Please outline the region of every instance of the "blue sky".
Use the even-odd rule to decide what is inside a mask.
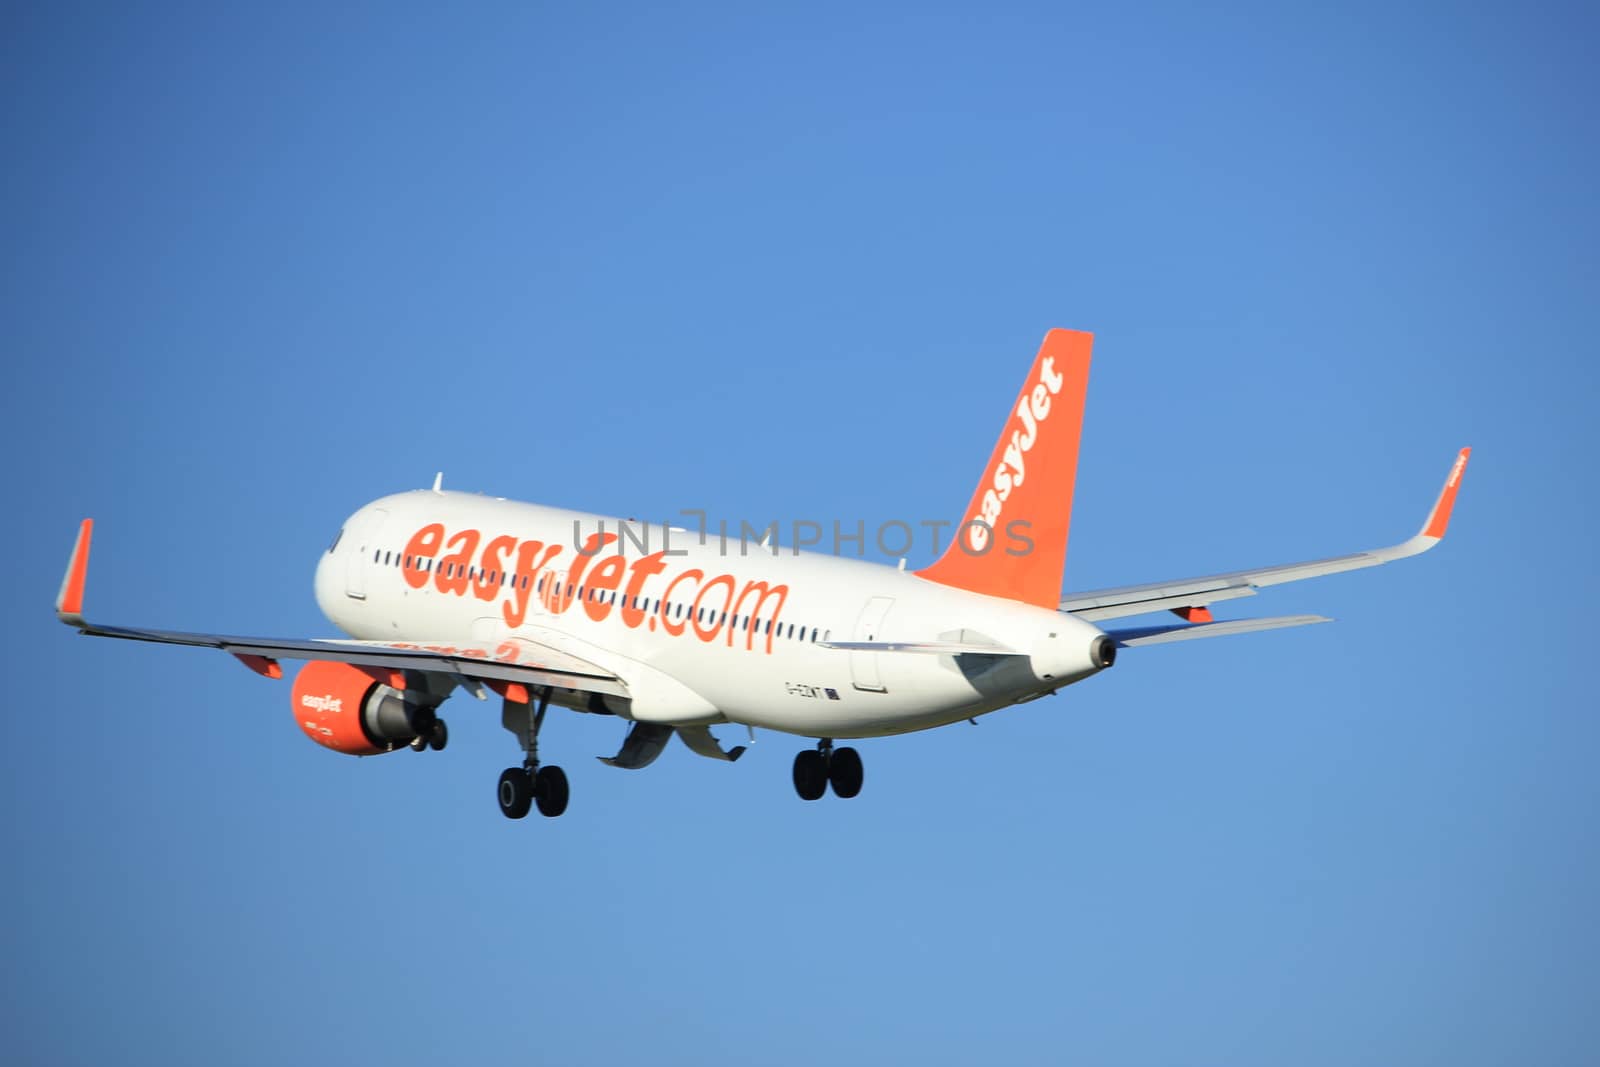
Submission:
[[[876,5],[591,8],[10,4],[0,14],[0,320],[15,592],[2,609],[13,660],[3,760],[2,1058],[31,1063],[536,1062],[1269,1064],[1587,1062],[1600,1039],[1592,649],[1597,253],[1594,16],[1575,5],[1331,9]],[[787,782],[798,740],[768,733],[731,768],[675,750],[636,775],[595,764],[621,737],[617,722],[567,715],[547,726],[543,749],[573,777],[573,808],[563,820],[509,823],[494,811],[494,779],[518,754],[490,706],[455,698],[447,753],[355,761],[307,745],[288,714],[287,692],[214,653],[81,640],[48,613],[77,520],[98,519],[89,613],[108,622],[293,635],[326,634],[309,589],[316,558],[346,514],[370,498],[430,482],[610,513],[865,521],[956,517],[1046,328],[1097,332],[1066,586],[1081,589],[1354,551],[1413,533],[1460,445],[1476,448],[1448,542],[1424,559],[1270,592],[1218,615],[1325,612],[1337,625],[1126,653],[1110,674],[980,724],[861,744],[868,784],[857,801],[801,804]]]

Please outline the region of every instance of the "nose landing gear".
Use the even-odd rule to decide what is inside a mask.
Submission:
[[[801,800],[812,801],[820,799],[830,786],[837,797],[848,799],[857,796],[861,790],[864,779],[863,763],[855,749],[848,747],[835,750],[830,738],[822,738],[815,750],[805,750],[796,755],[793,768],[793,784]]]
[[[443,751],[448,744],[448,728],[445,720],[437,719],[429,738],[429,745],[435,751]]]
[[[448,727],[443,719],[434,719],[432,726],[411,741],[409,745],[414,751],[421,752],[430,749],[437,751],[443,751],[448,743]]]

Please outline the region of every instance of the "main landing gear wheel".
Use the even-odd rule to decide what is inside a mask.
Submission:
[[[500,777],[498,788],[498,800],[502,814],[511,819],[521,819],[527,815],[534,801],[535,791],[534,778],[524,767],[507,768]]]
[[[823,753],[817,750],[802,750],[795,758],[793,769],[793,780],[796,791],[802,800],[813,801],[820,799],[826,790],[828,782],[828,765]]]
[[[567,807],[569,796],[568,782],[563,770],[558,766],[546,766],[539,769],[534,778],[533,791],[539,811],[545,817],[554,818],[563,814]]]
[[[857,796],[861,790],[864,779],[863,763],[855,749],[846,747],[834,751],[828,763],[828,781],[837,797],[848,799]]]
[[[427,745],[435,751],[444,751],[448,742],[448,729],[444,720],[437,718],[427,739]]]
[[[858,753],[852,748],[833,749],[831,739],[820,739],[817,749],[803,751],[796,755],[793,770],[793,781],[797,794],[805,801],[819,800],[831,785],[836,796],[845,799],[856,797],[861,790],[864,779],[863,765]]]

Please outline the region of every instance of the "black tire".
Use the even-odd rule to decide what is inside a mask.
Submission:
[[[448,741],[448,727],[443,719],[436,720],[428,738],[428,746],[435,751],[442,751],[446,748]]]
[[[827,762],[818,750],[802,750],[795,758],[793,769],[793,781],[796,792],[802,800],[813,801],[820,799],[826,791],[828,780]]]
[[[428,739],[422,735],[414,738],[408,743],[410,748],[414,751],[421,752],[426,751],[428,746]]]
[[[568,808],[569,790],[568,782],[563,770],[557,766],[547,766],[539,769],[534,785],[534,793],[539,811],[543,816],[551,818],[559,817]]]
[[[828,780],[836,796],[847,799],[857,796],[861,790],[864,779],[863,763],[855,749],[847,747],[834,750],[828,766]]]
[[[534,784],[531,776],[525,768],[507,768],[500,777],[497,793],[499,803],[502,814],[511,819],[521,819],[528,814],[534,799]]]

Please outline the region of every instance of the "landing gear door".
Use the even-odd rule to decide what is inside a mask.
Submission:
[[[858,617],[852,640],[860,642],[880,641],[884,619],[893,602],[891,597],[874,597],[869,599]],[[878,653],[854,651],[849,654],[853,685],[856,689],[871,692],[886,692],[879,674]]]
[[[361,513],[344,535],[348,545],[346,561],[346,593],[349,598],[364,600],[366,596],[368,574],[375,566],[372,556],[381,546],[380,539],[389,514],[384,509],[372,508]]]

